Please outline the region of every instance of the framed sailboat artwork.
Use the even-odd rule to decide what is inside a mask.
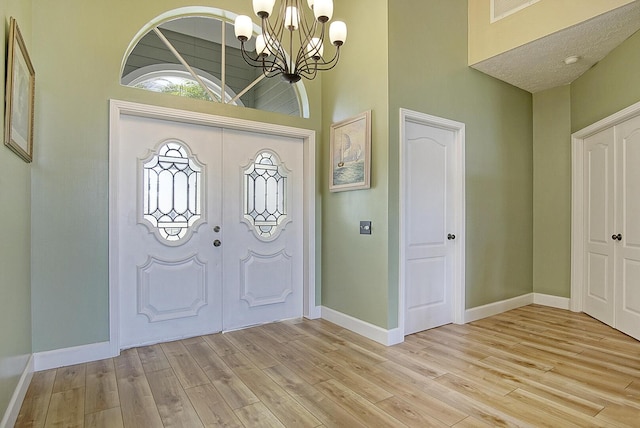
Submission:
[[[331,159],[329,188],[331,192],[364,189],[370,188],[371,165],[371,111],[366,111],[354,117],[332,124],[330,135],[330,159]]]

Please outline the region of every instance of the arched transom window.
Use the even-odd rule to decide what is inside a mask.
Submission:
[[[296,116],[309,117],[308,106],[305,89],[301,81],[293,85],[277,78],[267,78],[257,69],[246,64],[241,55],[239,43],[234,36],[233,21],[236,15],[230,12],[212,8],[198,8],[193,7],[175,10],[162,15],[146,25],[133,40],[123,62],[121,84],[151,91],[281,113]]]

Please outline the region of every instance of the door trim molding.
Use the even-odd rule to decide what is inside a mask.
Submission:
[[[453,131],[455,135],[456,150],[455,157],[456,167],[454,189],[454,201],[455,209],[453,226],[457,236],[456,240],[458,244],[454,252],[453,305],[453,322],[462,325],[465,321],[465,185],[465,124],[463,123],[402,108],[400,108],[400,141],[399,164],[400,185],[399,194],[399,271],[398,328],[404,337],[405,319],[405,266],[404,262],[405,256],[405,224],[404,217],[406,209],[405,190],[406,181],[404,164],[406,125],[408,121]]]
[[[617,125],[629,119],[640,115],[640,101],[622,110],[576,132],[571,135],[572,147],[572,209],[571,232],[571,287],[570,310],[576,312],[582,312],[584,308],[584,283],[585,279],[584,272],[585,265],[584,242],[584,192],[585,188],[583,160],[584,152],[584,140],[589,137],[599,132]]]
[[[165,120],[191,124],[255,132],[259,129],[261,134],[269,134],[302,139],[304,156],[303,211],[303,266],[304,274],[303,297],[303,316],[312,319],[320,317],[320,308],[316,303],[316,139],[315,131],[311,130],[286,126],[182,110],[111,99],[110,103],[109,166],[109,310],[110,346],[112,355],[118,355],[120,351],[119,330],[119,290],[117,258],[118,245],[117,234],[118,229],[117,216],[118,210],[117,179],[118,163],[115,148],[119,146],[120,120],[121,116],[133,116]]]

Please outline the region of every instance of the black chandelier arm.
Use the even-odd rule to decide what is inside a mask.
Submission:
[[[262,67],[262,61],[260,61],[258,57],[255,58],[250,55],[246,50],[244,41],[241,41],[241,45],[240,52],[241,50],[241,55],[244,60],[249,66],[256,67]]]
[[[318,61],[319,66],[318,69],[320,71],[326,71],[331,69],[335,67],[337,64],[339,60],[340,54],[340,47],[336,45],[336,49],[333,57],[331,60],[327,61],[321,60],[323,61]]]
[[[318,21],[312,13],[313,22],[309,28],[309,26],[303,11],[301,11],[300,14],[300,25],[299,23],[300,31],[299,37],[300,43],[300,48],[297,55],[296,59],[296,63],[300,62],[306,54],[306,49],[309,44],[315,35],[318,25]],[[320,24],[322,25],[321,35],[319,37],[322,41],[324,32],[324,24]]]
[[[309,75],[311,74],[315,75],[316,71],[327,71],[333,69],[337,64],[339,59],[340,49],[339,47],[336,47],[336,51],[332,59],[328,61],[323,60],[319,61],[308,60],[304,62],[304,67],[300,67],[297,71],[301,74]]]
[[[282,45],[282,41],[285,29],[285,24],[284,13],[285,7],[283,7],[282,13],[273,26],[268,18],[264,17],[262,19],[262,33],[266,47],[268,53],[274,56],[275,60],[271,61],[274,65],[278,65],[278,68],[282,70],[282,73],[289,73],[289,60],[287,57],[286,51]]]
[[[296,60],[296,64],[302,63],[305,59],[313,56],[319,54],[319,46],[315,46],[314,50],[307,52],[307,46],[309,46],[315,36],[317,29],[317,25],[318,21],[316,19],[312,27],[312,32],[307,32],[305,38],[302,37],[302,31],[300,34],[300,48],[297,55]],[[318,37],[324,44],[325,24],[321,24],[321,29],[320,34]]]
[[[251,56],[246,50],[243,43],[241,43],[241,49],[240,49],[242,57],[247,64],[253,67],[257,68],[261,68],[268,73],[282,69],[279,66],[277,61],[273,60],[268,60],[263,56],[259,55],[256,57]]]

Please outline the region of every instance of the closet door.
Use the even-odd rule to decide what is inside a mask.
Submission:
[[[613,233],[616,237],[615,246],[616,255],[615,266],[615,288],[616,302],[615,306],[616,328],[640,340],[640,117],[636,117],[616,126],[616,151],[617,155],[616,170],[616,179],[617,197],[615,229]]]
[[[585,273],[584,296],[584,312],[609,325],[614,326],[614,252],[617,241],[613,240],[615,215],[614,206],[615,201],[614,164],[615,160],[614,151],[614,131],[612,127],[585,139],[584,144],[584,220]]]

